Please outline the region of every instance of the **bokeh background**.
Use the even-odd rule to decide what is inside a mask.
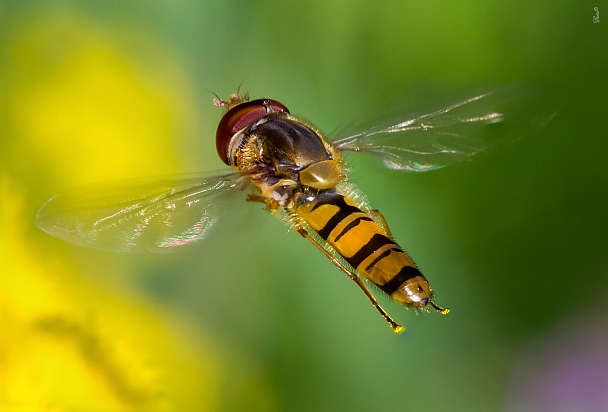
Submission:
[[[554,0],[534,2],[350,1],[277,2],[273,1],[0,1],[0,256],[0,410],[107,411],[404,411],[608,411],[608,134],[605,122],[608,103],[608,6],[603,2]],[[358,185],[387,219],[395,236],[412,255],[436,289],[439,304],[452,308],[450,315],[410,313],[388,302],[388,309],[408,330],[395,336],[354,285],[309,244],[255,204],[232,205],[204,242],[164,256],[120,256],[71,246],[36,229],[35,212],[46,199],[67,188],[100,181],[223,169],[214,151],[214,131],[222,111],[210,105],[214,92],[225,98],[240,86],[254,97],[275,97],[328,133],[355,120],[378,117],[402,104],[416,107],[416,95],[440,101],[449,93],[511,83],[537,84],[549,91],[560,111],[553,121],[515,144],[478,156],[475,160],[430,173],[411,174],[385,170],[377,161],[348,157]]]

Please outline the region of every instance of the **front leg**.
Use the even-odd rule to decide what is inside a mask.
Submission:
[[[248,194],[246,200],[248,202],[255,202],[264,204],[268,210],[272,212],[276,211],[279,207],[280,206],[278,202],[274,199],[270,198],[267,198],[261,195],[257,194]]]

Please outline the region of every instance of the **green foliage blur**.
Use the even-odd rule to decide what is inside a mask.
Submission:
[[[245,2],[229,1],[5,1],[0,2],[0,166],[2,213],[3,280],[0,345],[0,404],[11,410],[44,410],[52,405],[60,410],[88,410],[348,411],[491,411],[608,410],[608,288],[608,130],[605,124],[608,105],[608,6],[601,2],[575,1],[508,2],[370,1]],[[556,117],[516,143],[439,171],[417,174],[387,170],[375,159],[348,155],[352,179],[387,220],[396,239],[411,254],[437,293],[437,304],[451,308],[450,315],[415,313],[383,300],[388,311],[408,329],[397,337],[377,314],[357,287],[310,245],[257,204],[230,205],[206,241],[163,256],[119,256],[70,246],[35,229],[34,214],[46,199],[70,187],[108,180],[226,169],[215,153],[214,132],[222,111],[211,104],[214,94],[224,98],[239,90],[279,100],[329,134],[354,122],[381,117],[405,107],[412,108],[504,84],[527,84],[545,91]],[[83,385],[87,398],[78,398],[67,387]]]

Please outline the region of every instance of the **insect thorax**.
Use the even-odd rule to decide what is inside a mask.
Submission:
[[[234,136],[230,150],[234,153],[233,157],[236,161],[236,166],[240,172],[249,177],[254,185],[258,187],[265,198],[272,199],[283,207],[294,195],[309,192],[314,193],[335,187],[344,176],[340,169],[339,154],[321,136],[315,129],[286,113],[272,113],[258,120]]]

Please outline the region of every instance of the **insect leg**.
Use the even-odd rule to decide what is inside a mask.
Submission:
[[[269,199],[257,194],[248,194],[246,200],[248,202],[253,202],[260,203],[264,204],[267,208],[267,209],[271,211],[275,211],[278,209],[279,205],[277,201],[273,199]]]
[[[301,225],[296,225],[298,232],[307,239],[329,258],[333,263],[361,288],[372,304],[391,327],[395,333],[401,333],[406,329],[401,325],[397,324],[379,304],[362,280],[335,257],[328,252],[321,244],[311,237],[305,228],[301,227]]]

